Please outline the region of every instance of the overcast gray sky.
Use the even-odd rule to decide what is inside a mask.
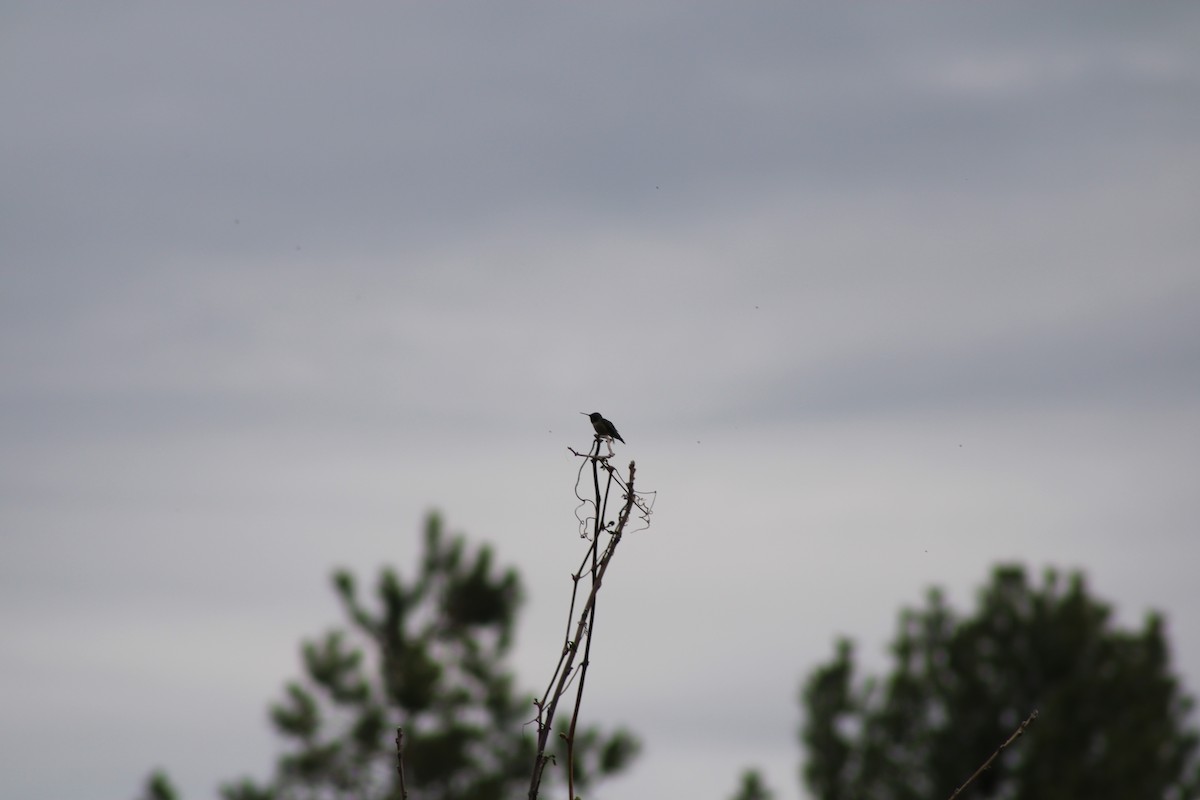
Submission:
[[[879,668],[899,610],[937,583],[963,608],[999,560],[1081,570],[1127,625],[1164,610],[1179,670],[1200,690],[1198,607],[1200,431],[1200,6],[1188,3],[330,3],[7,2],[0,6],[0,668],[0,795],[28,800],[133,796],[151,767],[167,767],[190,800],[214,796],[219,780],[268,773],[277,749],[264,709],[298,670],[297,643],[339,620],[327,575],[343,564],[370,581],[381,564],[410,568],[428,508],[517,566],[530,590],[514,661],[523,686],[544,686],[557,654],[571,571],[578,559],[570,446],[587,447],[591,429],[578,412],[600,410],[620,427],[643,488],[658,491],[652,529],[626,541],[605,589],[585,710],[590,720],[630,725],[646,743],[636,770],[597,797],[727,797],[744,766],[761,766],[782,797],[799,797],[796,687],[842,633],[858,639],[866,665]]]

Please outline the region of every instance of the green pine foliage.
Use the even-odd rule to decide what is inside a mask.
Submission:
[[[155,770],[148,778],[144,787],[143,793],[140,800],[178,800],[178,793],[165,771]]]
[[[740,785],[736,794],[732,796],[731,800],[774,800],[774,794],[767,785],[761,773],[756,769],[747,769],[742,773]]]
[[[1031,586],[1022,567],[1004,565],[996,570],[972,617],[960,617],[935,589],[924,609],[904,611],[892,649],[892,670],[884,678],[856,679],[853,645],[841,640],[833,659],[810,674],[801,694],[807,718],[800,733],[807,757],[802,774],[811,795],[822,800],[912,800],[950,796],[1036,708],[1037,722],[967,789],[963,796],[1012,800],[1058,800],[1062,798],[1186,800],[1200,797],[1200,762],[1197,730],[1190,726],[1192,703],[1171,671],[1163,620],[1152,614],[1138,632],[1116,627],[1109,607],[1090,596],[1083,577],[1074,573],[1066,581],[1049,571],[1040,587]]]
[[[405,784],[410,800],[502,800],[527,795],[535,752],[532,693],[520,693],[505,665],[523,592],[516,570],[496,568],[490,547],[469,548],[462,537],[446,537],[439,517],[431,514],[424,529],[424,549],[417,574],[407,581],[391,569],[383,570],[376,585],[373,605],[363,601],[354,576],[344,570],[334,574],[333,585],[350,625],[302,645],[304,677],[286,685],[282,698],[270,707],[270,719],[286,745],[272,779],[263,785],[246,779],[221,787],[224,800],[400,800],[395,741],[397,727],[403,729]],[[576,732],[576,786],[625,770],[638,752],[638,741],[625,729],[606,734],[593,728]]]

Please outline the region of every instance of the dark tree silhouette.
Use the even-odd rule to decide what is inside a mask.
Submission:
[[[353,575],[343,570],[334,574],[334,587],[351,625],[302,644],[305,679],[287,684],[284,697],[270,708],[271,721],[288,746],[268,784],[245,780],[222,787],[225,800],[397,800],[401,797],[396,761],[396,728],[403,728],[405,787],[411,800],[503,800],[523,794],[535,756],[532,693],[518,693],[505,664],[523,591],[516,570],[496,571],[489,546],[469,550],[463,537],[445,537],[439,517],[431,515],[425,527],[423,554],[416,579],[405,581],[389,568],[382,571],[376,589],[377,610],[369,609],[360,598]],[[624,729],[608,735],[591,728],[579,732],[575,746],[576,784],[586,786],[596,778],[624,770],[638,751],[638,741]],[[154,800],[172,800],[176,796],[163,773],[154,774],[145,793]]]
[[[155,770],[147,779],[140,800],[175,800],[178,795],[167,774],[161,770]]]
[[[773,800],[775,795],[769,788],[760,772],[756,769],[746,769],[742,774],[740,784],[736,794],[732,796],[729,800]]]
[[[912,800],[947,797],[1036,709],[1037,722],[963,793],[963,797],[1032,800],[1149,798],[1175,800],[1200,797],[1200,765],[1197,730],[1189,724],[1193,703],[1172,673],[1162,618],[1151,614],[1139,632],[1117,629],[1108,606],[1090,597],[1083,576],[1074,573],[1065,582],[1051,570],[1040,587],[1031,587],[1021,566],[1001,566],[981,594],[974,616],[960,618],[934,589],[923,611],[904,610],[892,649],[893,665],[887,677],[856,681],[853,645],[843,639],[833,659],[810,674],[801,693],[806,717],[800,734],[807,758],[801,774],[811,793],[821,800]]]

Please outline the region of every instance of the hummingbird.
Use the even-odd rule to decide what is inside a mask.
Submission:
[[[599,412],[579,412],[588,416],[597,435],[602,438],[615,439],[624,443],[626,442],[621,436],[614,425],[603,417]]]

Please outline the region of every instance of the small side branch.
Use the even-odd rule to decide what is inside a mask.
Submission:
[[[396,731],[396,753],[399,791],[401,800],[407,800],[408,795],[406,787],[403,756],[403,730],[399,726]]]
[[[1034,710],[1013,733],[964,783],[955,790],[948,800],[955,800],[977,777],[988,769],[1004,750],[1015,742],[1033,722],[1038,717],[1038,711]]]

